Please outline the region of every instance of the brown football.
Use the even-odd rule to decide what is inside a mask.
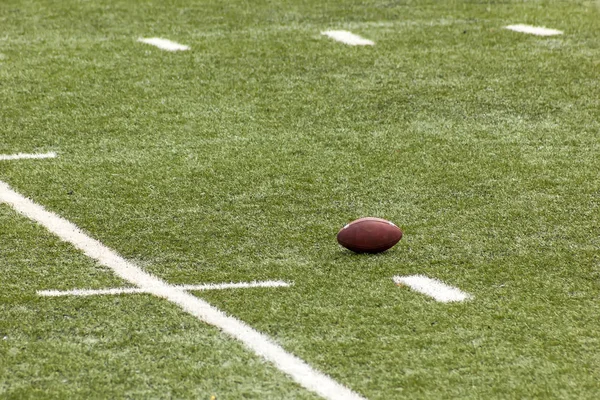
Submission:
[[[377,253],[385,251],[392,247],[401,240],[403,234],[400,228],[391,222],[383,219],[371,217],[364,217],[351,222],[342,228],[337,235],[337,239],[340,245],[352,251],[359,253]]]

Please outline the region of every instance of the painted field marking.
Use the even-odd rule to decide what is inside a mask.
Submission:
[[[21,153],[10,155],[1,155],[0,153],[0,161],[6,160],[10,160],[33,159],[37,159],[56,158],[57,154],[54,152],[50,152],[46,153],[32,154]]]
[[[251,282],[246,282],[215,284],[187,285],[173,285],[177,288],[186,291],[224,290],[227,289],[252,288],[259,288],[288,287],[292,285],[284,281],[262,281],[260,282],[255,281]],[[71,296],[115,295],[122,294],[150,293],[147,289],[141,288],[112,288],[108,289],[78,289],[65,291],[53,290],[42,290],[37,292],[38,295],[48,297]]]
[[[510,30],[517,32],[526,33],[541,36],[547,36],[560,35],[564,33],[559,30],[551,29],[543,27],[537,27],[528,25],[521,24],[509,25],[504,28]]]
[[[138,41],[144,43],[152,45],[164,50],[171,51],[185,51],[190,49],[190,46],[180,44],[167,39],[153,37],[155,38],[139,38]]]
[[[361,37],[348,31],[340,30],[330,30],[321,32],[321,34],[329,37],[330,38],[345,44],[356,46],[357,45],[368,45],[373,46],[375,43],[372,41]]]
[[[443,303],[464,301],[472,298],[472,296],[464,292],[459,289],[445,284],[438,280],[421,275],[415,275],[411,276],[395,276],[391,279],[398,285],[404,285],[408,286],[412,289],[431,297],[438,301]]]
[[[0,181],[0,203],[6,203],[18,212],[41,225],[64,241],[69,243],[100,264],[111,269],[119,277],[155,296],[165,299],[179,306],[185,311],[208,324],[215,326],[241,342],[248,348],[271,363],[303,387],[329,400],[357,400],[365,398],[313,368],[301,359],[287,352],[266,335],[255,330],[243,322],[226,314],[217,308],[177,286],[171,285],[126,260],[113,250],[87,235],[71,222],[51,212],[11,189],[8,184]]]

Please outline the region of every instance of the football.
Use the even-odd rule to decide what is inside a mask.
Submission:
[[[400,241],[403,234],[400,228],[391,222],[383,219],[371,217],[364,217],[351,222],[345,226],[338,232],[337,237],[338,243],[342,246],[352,251],[359,253],[377,253],[385,251],[392,247]]]

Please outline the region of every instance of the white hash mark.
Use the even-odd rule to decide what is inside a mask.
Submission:
[[[190,49],[190,46],[180,44],[167,39],[162,38],[158,38],[139,38],[138,41],[144,43],[152,45],[164,50],[171,51],[185,51]]]
[[[441,281],[420,275],[415,275],[413,276],[395,276],[392,278],[395,283],[399,285],[405,285],[416,291],[431,297],[440,302],[446,303],[449,302],[458,302],[473,298],[472,296],[464,292],[459,289],[445,284]]]
[[[54,158],[58,155],[54,152],[47,152],[49,153],[45,153],[31,154],[21,153],[10,155],[0,155],[0,160],[9,160],[32,159],[37,159]]]
[[[375,43],[372,41],[361,37],[348,31],[340,30],[329,30],[321,32],[321,34],[329,37],[330,38],[340,42],[346,44],[354,46],[359,45],[366,45],[373,46]]]
[[[559,30],[551,29],[543,27],[537,27],[528,25],[520,24],[510,25],[504,28],[517,32],[526,33],[541,36],[547,36],[560,35],[564,33]]]

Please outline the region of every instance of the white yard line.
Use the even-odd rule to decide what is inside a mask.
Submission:
[[[395,283],[399,285],[405,285],[416,291],[431,297],[440,302],[446,303],[449,302],[460,302],[472,298],[472,296],[463,292],[459,289],[445,284],[438,280],[419,275],[415,275],[413,276],[395,276],[392,278]]]
[[[356,46],[357,45],[368,45],[373,46],[375,43],[372,41],[361,37],[348,31],[340,30],[330,30],[321,32],[321,34],[329,37],[330,38],[345,44]]]
[[[289,283],[282,281],[262,281],[260,282],[255,281],[251,282],[246,282],[215,284],[187,285],[181,285],[173,286],[179,289],[189,291],[219,290],[243,288],[258,288],[289,287]],[[64,291],[54,290],[47,290],[37,291],[38,295],[50,297],[69,296],[82,296],[105,295],[130,294],[139,293],[149,293],[147,289],[141,288],[112,288],[108,289],[80,289]]]
[[[551,29],[543,27],[537,27],[528,25],[520,24],[510,25],[505,27],[505,29],[511,30],[516,32],[525,33],[541,36],[547,36],[560,35],[564,33],[559,30]]]
[[[54,158],[58,155],[54,152],[47,152],[49,153],[37,154],[29,154],[21,153],[10,155],[0,155],[0,161],[5,160],[10,160],[33,159],[37,159]]]
[[[116,252],[84,233],[74,224],[42,207],[11,189],[6,183],[0,181],[0,201],[9,205],[17,211],[43,226],[63,240],[71,244],[102,265],[111,269],[117,276],[146,291],[178,305],[188,313],[209,324],[217,327],[242,343],[258,355],[269,361],[305,388],[326,399],[337,400],[355,400],[364,398],[322,373],[314,369],[301,359],[287,352],[267,336],[255,330],[243,322],[224,313],[207,302],[186,292],[182,288],[168,284],[121,257]]]
[[[185,51],[190,49],[190,46],[180,44],[167,39],[153,37],[155,38],[139,38],[138,41],[144,43],[152,45],[164,50],[169,51]]]

